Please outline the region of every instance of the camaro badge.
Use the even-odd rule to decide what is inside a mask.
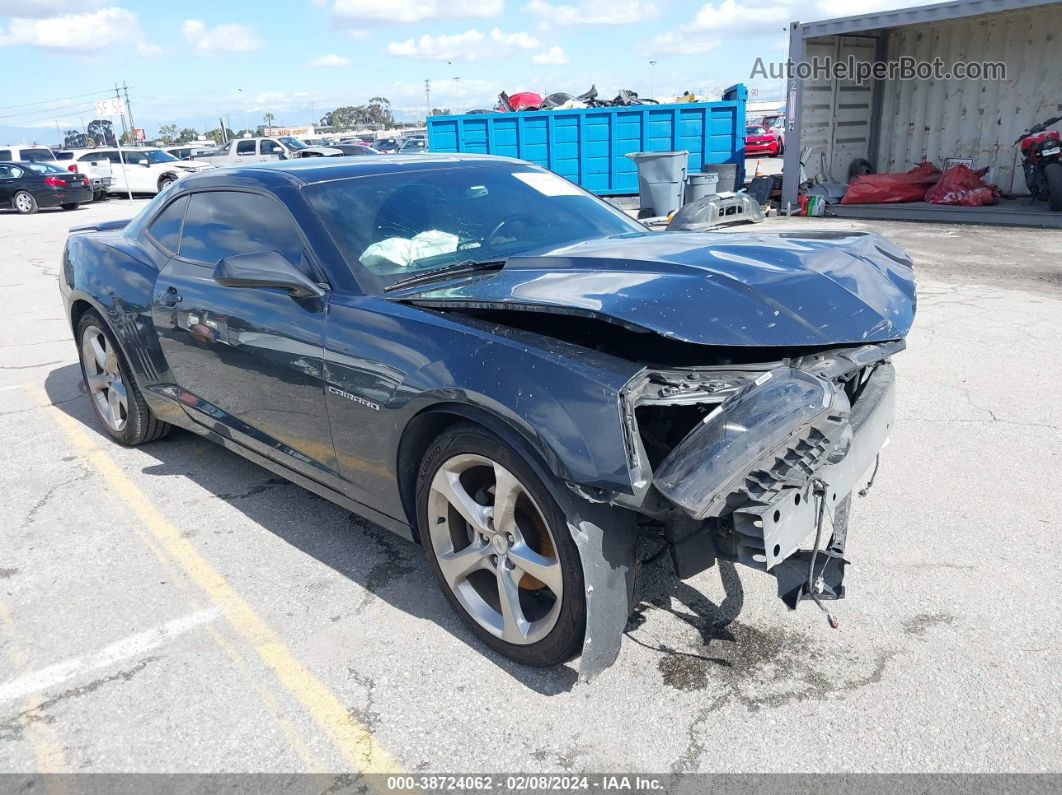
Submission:
[[[350,393],[329,385],[327,388],[328,392],[335,394],[350,401],[358,403],[376,411],[380,411],[380,406],[377,404],[354,395]]]

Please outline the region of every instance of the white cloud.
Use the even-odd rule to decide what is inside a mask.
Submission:
[[[414,23],[432,19],[453,18],[492,18],[500,15],[504,7],[504,0],[335,0],[331,8],[335,20],[343,22]]]
[[[719,46],[721,40],[716,32],[708,33],[698,30],[681,29],[656,35],[640,48],[643,53],[650,55],[687,55],[707,52]]]
[[[239,24],[224,24],[208,29],[202,20],[188,19],[181,24],[182,33],[196,55],[209,56],[224,52],[245,52],[254,50],[260,47],[262,42],[252,30]]]
[[[525,32],[505,33],[496,28],[485,34],[474,28],[460,34],[434,36],[425,34],[416,39],[410,38],[403,42],[391,42],[387,49],[388,53],[395,56],[444,61],[474,61],[511,55],[513,50],[523,50],[536,49],[542,46],[539,41]]]
[[[560,46],[554,46],[548,50],[533,55],[531,59],[532,63],[538,65],[562,65],[570,63],[570,59],[565,52]]]
[[[5,30],[0,28],[0,46],[29,45],[58,52],[88,52],[100,50],[111,46],[134,43],[151,51],[157,46],[145,43],[137,14],[121,7],[108,7],[98,11],[41,18],[13,17]]]
[[[521,9],[526,13],[538,17],[543,23],[562,26],[582,24],[613,25],[629,24],[653,18],[659,14],[659,9],[656,3],[649,0],[583,0],[576,5],[556,4],[540,0],[531,0]]]
[[[349,66],[351,62],[349,58],[334,53],[330,53],[309,61],[307,65],[318,67],[342,67]]]
[[[0,16],[7,16],[23,18],[47,18],[67,14],[78,13],[95,10],[103,6],[105,0],[0,0]]]
[[[163,50],[161,46],[143,41],[138,41],[136,44],[136,48],[137,54],[143,57],[154,57],[162,54]]]

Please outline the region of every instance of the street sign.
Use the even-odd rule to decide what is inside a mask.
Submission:
[[[141,141],[145,140],[145,132],[144,128],[133,128],[132,132],[136,140]]]
[[[124,103],[118,98],[110,99],[95,101],[96,114],[99,118],[121,115],[124,113]]]

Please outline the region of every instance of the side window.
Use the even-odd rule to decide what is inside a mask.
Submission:
[[[11,150],[0,150],[0,161],[12,161]]]
[[[124,149],[122,153],[125,159],[126,164],[134,164],[134,165],[146,163],[148,162],[146,155],[141,152],[130,151]]]
[[[13,179],[21,176],[21,170],[14,166],[5,164],[0,164],[0,179]]]
[[[185,196],[173,202],[154,219],[148,228],[148,233],[163,249],[172,254],[177,254],[181,233],[181,229],[189,197]]]
[[[263,155],[276,155],[283,154],[284,150],[277,141],[270,140],[261,140],[260,153]]]
[[[239,155],[255,155],[255,140],[240,140],[237,145],[236,154]]]
[[[231,255],[270,251],[277,251],[309,275],[313,273],[304,255],[304,248],[294,223],[286,209],[275,200],[261,195],[231,191],[213,191],[192,194],[186,215],[180,246],[180,256],[207,264],[212,267],[221,259]]]

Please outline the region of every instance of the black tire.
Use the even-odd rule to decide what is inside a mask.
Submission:
[[[133,446],[156,440],[166,435],[172,426],[155,418],[145,401],[111,329],[94,310],[88,310],[82,315],[78,324],[76,337],[83,380],[94,412],[101,425],[114,440],[125,446]],[[84,337],[91,328],[100,329],[116,355],[118,368],[126,390],[127,413],[124,427],[116,430],[103,414],[93,395],[86,368]]]
[[[1062,163],[1054,162],[1047,164],[1044,168],[1044,173],[1047,189],[1047,199],[1051,210],[1057,212],[1062,211]]]
[[[28,191],[17,191],[12,198],[11,207],[21,214],[34,214],[38,212],[39,208],[37,201]]]
[[[524,458],[499,438],[480,426],[462,421],[446,429],[432,442],[419,467],[416,490],[417,523],[424,552],[441,590],[453,609],[478,638],[497,652],[521,664],[539,667],[558,666],[579,654],[584,639],[586,620],[586,603],[581,562],[578,550],[569,532],[564,514],[550,492]],[[540,641],[524,644],[507,642],[481,626],[460,603],[443,576],[428,530],[428,503],[431,484],[440,467],[455,456],[468,453],[491,459],[512,473],[539,508],[554,542],[556,559],[560,563],[563,594],[556,623]]]
[[[70,211],[79,209],[80,203],[75,202],[73,203],[66,203],[61,205],[61,209],[65,211]]]
[[[167,187],[171,184],[176,181],[177,177],[170,175],[164,175],[159,179],[158,184],[158,190],[160,193]]]

